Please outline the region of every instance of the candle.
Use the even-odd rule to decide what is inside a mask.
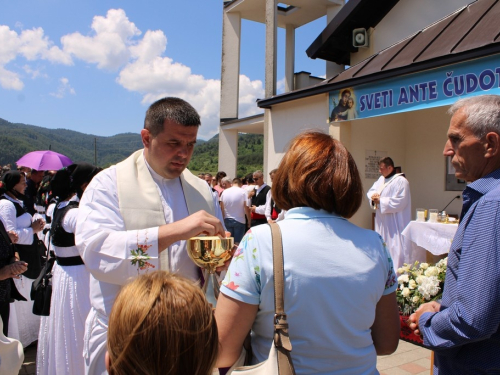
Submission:
[[[430,212],[429,222],[437,223],[435,222],[437,222],[437,218],[438,216],[437,212],[432,212],[431,214]]]
[[[423,211],[417,211],[417,221],[425,221],[425,212]],[[437,220],[437,215],[436,218]]]

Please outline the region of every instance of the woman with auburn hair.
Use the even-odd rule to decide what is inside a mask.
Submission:
[[[279,207],[286,210],[285,219],[277,223],[282,233],[284,268],[284,298],[292,350],[291,355],[297,374],[378,374],[376,367],[376,356],[394,352],[399,342],[399,317],[395,294],[397,283],[390,256],[380,236],[373,231],[360,228],[348,221],[360,207],[363,195],[362,183],[355,163],[351,155],[341,143],[325,133],[311,131],[300,134],[293,139],[279,166],[273,181],[272,195]],[[267,358],[273,338],[274,302],[274,287],[271,233],[269,226],[263,225],[251,228],[239,244],[222,285],[215,314],[218,324],[221,350],[216,367],[229,367],[238,359],[246,334],[251,330],[253,356],[252,363],[259,363]]]
[[[170,274],[165,271],[155,271],[138,277],[121,290],[113,306],[110,316],[109,323],[106,359],[106,366],[110,375],[161,375],[208,375],[212,373],[218,353],[218,341],[217,328],[212,309],[199,287],[192,282],[178,275]]]

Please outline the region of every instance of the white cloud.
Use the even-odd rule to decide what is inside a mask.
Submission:
[[[67,78],[64,77],[59,80],[60,84],[59,84],[57,92],[53,93],[50,93],[50,95],[60,99],[64,98],[67,94],[70,94],[75,95],[76,93],[74,89],[70,86],[69,81]]]
[[[6,89],[21,90],[24,86],[19,74],[7,69],[6,65],[20,56],[31,61],[40,60],[44,60],[56,63],[68,65],[72,63],[70,56],[54,45],[44,34],[42,28],[36,28],[29,30],[24,30],[19,34],[8,27],[0,24],[0,86]]]
[[[277,81],[277,90],[276,88],[277,94],[279,94],[284,93],[285,89],[285,77],[283,77],[283,78]]]
[[[106,17],[98,16],[94,17],[91,27],[96,34],[92,36],[85,36],[77,32],[62,37],[61,41],[64,51],[86,62],[95,63],[100,68],[115,70],[126,64],[129,59],[131,54],[129,48],[132,44],[132,37],[142,34],[140,31],[128,18],[122,9],[112,9],[107,12]]]
[[[258,80],[252,81],[246,76],[240,74],[239,93],[240,98],[239,103],[239,118],[246,117],[257,114],[262,112],[263,110],[257,107],[256,100],[260,98],[264,98],[265,93],[262,81]]]
[[[100,69],[117,72],[116,82],[129,91],[139,93],[143,96],[142,104],[147,105],[164,96],[178,96],[190,102],[199,112],[203,122],[198,135],[203,138],[208,138],[219,132],[220,80],[208,79],[192,72],[191,68],[165,55],[167,44],[167,36],[160,30],[148,30],[143,34],[128,18],[123,9],[110,9],[105,16],[94,16],[91,26],[91,33],[87,36],[77,32],[61,36],[61,48],[55,46],[44,34],[43,28],[22,31],[20,35],[6,26],[0,26],[0,85],[4,88],[19,90],[23,89],[23,83],[17,73],[8,71],[3,67],[18,56],[22,56],[31,61],[42,60],[69,65],[76,59],[95,65]],[[256,99],[264,97],[263,83],[259,80],[252,81],[246,76],[240,75],[240,94],[239,117],[246,117],[261,112],[256,105]],[[62,98],[75,92],[66,78],[61,78],[57,92],[49,94],[55,97]],[[39,70],[34,70],[24,64],[24,71],[33,78],[40,76]]]
[[[30,75],[32,79],[35,79],[41,77],[46,78],[48,77],[46,73],[42,73],[41,70],[42,69],[33,69],[28,65],[27,64],[23,66],[23,70],[29,75]]]
[[[4,67],[0,66],[0,86],[6,89],[18,90],[22,90],[24,86],[23,82],[20,79],[18,74],[7,70]]]

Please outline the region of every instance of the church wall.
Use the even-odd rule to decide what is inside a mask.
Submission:
[[[299,133],[307,129],[321,130],[328,133],[328,103],[327,94],[322,94],[273,106],[272,110],[268,148],[268,159],[267,172],[277,167],[283,156],[289,141]]]

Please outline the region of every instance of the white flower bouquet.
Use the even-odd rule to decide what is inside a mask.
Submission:
[[[405,264],[396,271],[400,275],[398,278],[397,300],[400,310],[403,315],[409,315],[416,311],[420,305],[424,303],[441,299],[447,267],[447,258],[444,258],[434,265],[430,265],[427,263],[420,263],[417,261],[412,265]]]

